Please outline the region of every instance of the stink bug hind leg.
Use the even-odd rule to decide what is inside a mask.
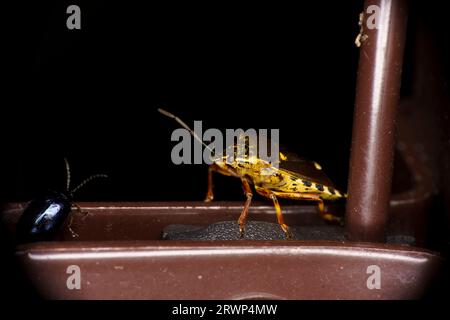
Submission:
[[[325,208],[323,199],[321,199],[319,195],[314,193],[286,193],[276,192],[275,194],[280,197],[290,199],[310,201],[314,201],[317,202],[317,205],[319,213],[324,220],[331,222],[343,224],[343,219],[325,211]]]
[[[331,222],[337,223],[341,225],[342,227],[344,222],[342,218],[334,215],[325,211],[324,204],[323,200],[319,198],[318,200],[317,198],[318,203],[318,207],[319,213],[324,220]]]

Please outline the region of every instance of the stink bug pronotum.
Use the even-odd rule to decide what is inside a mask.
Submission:
[[[272,200],[275,208],[278,222],[285,233],[287,238],[291,238],[289,227],[285,224],[278,198],[312,201],[317,202],[320,215],[326,220],[340,223],[342,219],[324,211],[324,200],[337,200],[348,196],[344,193],[338,191],[323,172],[321,166],[317,163],[306,160],[294,154],[286,152],[280,152],[280,161],[277,167],[266,161],[254,156],[247,155],[234,158],[232,162],[225,156],[213,159],[213,163],[209,166],[208,175],[208,187],[205,202],[212,201],[214,197],[212,175],[216,172],[241,179],[246,200],[238,220],[241,236],[244,234],[246,221],[253,194],[250,185],[253,185],[257,193]],[[204,143],[191,128],[184,123],[180,118],[162,109],[157,109],[160,113],[176,121],[193,135],[195,139],[209,149],[209,146]],[[236,144],[227,148],[237,149]]]

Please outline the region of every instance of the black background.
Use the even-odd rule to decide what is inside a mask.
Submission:
[[[4,105],[3,125],[5,144],[2,189],[6,201],[26,201],[49,189],[64,189],[66,179],[63,158],[67,157],[71,165],[73,185],[92,174],[106,172],[111,178],[93,183],[77,193],[76,200],[130,200],[202,200],[206,189],[206,165],[172,165],[169,152],[176,143],[170,141],[171,132],[179,126],[161,115],[155,109],[162,107],[173,112],[192,125],[194,120],[203,120],[203,128],[255,128],[280,129],[280,142],[293,152],[320,163],[327,174],[340,189],[346,190],[356,74],[359,51],[353,43],[359,31],[358,16],[363,7],[362,1],[315,2],[296,4],[228,3],[150,4],[101,1],[54,1],[27,4],[18,14],[13,24],[15,53],[13,98]],[[225,177],[216,177],[217,200],[242,199],[241,182]],[[66,26],[66,7],[77,3],[81,9],[81,30],[68,30]]]

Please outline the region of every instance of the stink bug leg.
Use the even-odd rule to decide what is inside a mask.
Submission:
[[[282,198],[292,199],[297,200],[316,201],[318,203],[318,207],[319,213],[322,217],[324,219],[331,222],[337,222],[341,224],[343,222],[341,218],[333,215],[333,214],[325,212],[323,199],[322,201],[319,194],[311,193],[292,193],[274,192],[275,194],[276,195]]]
[[[213,166],[215,165],[211,165],[208,169],[208,187],[206,197],[204,201],[207,202],[209,202],[213,200],[214,199],[213,184],[213,173],[214,171]]]
[[[292,238],[292,236],[289,230],[289,227],[285,224],[280,205],[276,196],[275,193],[261,187],[255,186],[255,188],[257,192],[265,197],[272,199],[276,212],[278,223],[281,227],[285,233],[288,239]]]
[[[213,173],[215,172],[228,176],[233,176],[238,177],[237,175],[230,170],[229,169],[220,167],[216,164],[213,164],[209,166],[208,171],[208,187],[206,196],[204,201],[206,202],[210,202],[214,199],[213,184]]]
[[[242,180],[243,190],[244,188],[244,193],[246,197],[246,201],[244,205],[244,207],[238,220],[241,238],[242,237],[244,236],[245,228],[245,224],[248,214],[249,206],[250,206],[253,194],[250,187],[249,183],[244,177]]]

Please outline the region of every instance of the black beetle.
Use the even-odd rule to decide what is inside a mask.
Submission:
[[[50,191],[45,196],[37,198],[31,201],[25,209],[19,219],[16,231],[17,239],[19,243],[23,243],[41,241],[49,241],[55,238],[55,237],[62,227],[70,213],[73,205],[81,211],[80,207],[73,203],[73,194],[93,179],[107,176],[103,174],[94,175],[86,179],[75,188],[70,191],[70,170],[68,162],[65,158],[67,177],[67,184],[65,192],[54,191]],[[69,221],[69,229],[74,237],[76,235],[70,227],[72,221]]]

